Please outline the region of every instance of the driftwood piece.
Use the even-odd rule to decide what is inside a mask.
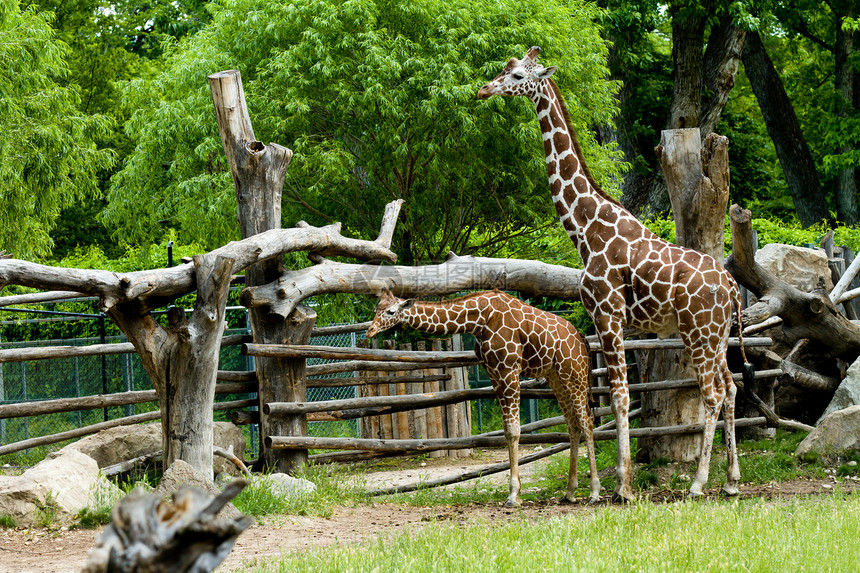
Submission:
[[[377,295],[385,288],[390,288],[399,296],[425,296],[445,294],[472,289],[491,289],[512,290],[533,295],[542,295],[568,299],[578,299],[581,270],[536,261],[459,256],[449,253],[445,263],[415,267],[347,264],[326,260],[305,269],[284,271],[277,280],[259,287],[247,287],[242,294],[242,303],[249,308],[265,307],[272,314],[287,316],[304,298],[325,293],[345,293]]]
[[[99,536],[82,573],[140,573],[144,572],[177,573],[191,572],[202,573],[213,571],[229,554],[238,536],[253,523],[253,519],[245,516],[234,519],[216,519],[216,513],[247,486],[247,481],[238,478],[227,485],[222,493],[214,498],[197,488],[182,487],[174,494],[172,503],[162,499],[160,495],[136,490],[120,501],[113,511],[112,521]]]
[[[751,212],[733,204],[730,210],[733,244],[733,254],[726,260],[726,267],[739,283],[743,284],[758,298],[758,302],[742,312],[743,323],[754,324],[776,316],[783,320],[783,331],[790,340],[809,338],[821,343],[832,355],[852,363],[860,353],[860,328],[842,315],[827,295],[819,291],[806,293],[788,284],[764,269],[755,262],[753,246],[751,240]]]

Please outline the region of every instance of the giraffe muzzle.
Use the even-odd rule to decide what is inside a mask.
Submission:
[[[486,99],[490,98],[493,94],[490,88],[490,84],[486,84],[477,92],[476,97],[478,99]]]

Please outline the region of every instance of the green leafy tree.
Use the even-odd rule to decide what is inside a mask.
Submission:
[[[597,146],[588,126],[611,121],[614,83],[606,80],[606,47],[594,22],[601,12],[589,3],[561,1],[475,2],[465,0],[414,2],[374,0],[283,1],[235,0],[214,6],[212,23],[195,35],[170,47],[166,71],[153,81],[134,81],[127,86],[128,101],[139,108],[125,127],[137,146],[122,171],[113,178],[105,219],[137,241],[153,240],[168,226],[178,229],[180,239],[215,246],[238,236],[233,185],[227,171],[213,113],[206,76],[223,69],[240,68],[257,138],[286,145],[296,151],[285,186],[284,223],[289,224],[302,217],[317,225],[339,219],[355,235],[375,236],[384,204],[399,197],[406,200],[394,244],[404,262],[441,259],[447,251],[493,253],[513,238],[555,223],[547,188],[540,135],[529,102],[496,98],[483,103],[473,99],[477,89],[499,71],[507,59],[538,43],[543,49],[543,61],[560,66],[558,77],[593,169],[609,187],[620,166],[613,161],[613,149]]]
[[[0,61],[4,62],[0,75],[0,247],[20,258],[32,258],[47,255],[51,246],[50,231],[61,209],[98,192],[96,173],[112,164],[112,155],[95,144],[109,133],[110,121],[102,116],[90,116],[79,111],[79,90],[62,82],[68,73],[66,44],[57,39],[49,23],[49,15],[32,8],[21,9],[17,1],[0,3]]]

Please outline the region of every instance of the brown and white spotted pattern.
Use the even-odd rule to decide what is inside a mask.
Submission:
[[[656,236],[597,185],[585,162],[565,104],[555,83],[550,79],[557,67],[541,67],[535,59],[541,50],[533,46],[520,61],[512,57],[500,75],[479,90],[477,98],[524,95],[533,101],[541,129],[552,198],[561,222],[583,259],[584,271],[581,287],[581,300],[594,321],[607,364],[612,396],[612,407],[617,420],[618,456],[616,498],[633,499],[628,420],[629,400],[622,329],[626,325],[664,337],[679,332],[694,365],[706,412],[705,429],[697,473],[689,495],[700,496],[708,477],[712,442],[719,413],[723,407],[728,460],[727,479],[723,489],[726,494],[736,495],[739,476],[734,427],[734,415],[736,388],[726,362],[726,351],[734,304],[739,309],[739,292],[734,279],[712,257],[670,243]]]
[[[499,291],[488,291],[440,302],[424,302],[399,299],[389,291],[383,291],[373,321],[367,332],[368,338],[397,325],[404,324],[425,332],[437,334],[470,333],[476,337],[475,353],[487,370],[500,404],[511,466],[509,495],[506,506],[520,505],[520,483],[518,469],[518,456],[520,429],[520,375],[546,379],[558,400],[568,427],[571,447],[571,456],[566,494],[562,501],[573,501],[576,488],[576,462],[580,433],[584,434],[591,472],[591,490],[589,502],[598,501],[600,486],[596,466],[593,436],[593,419],[588,407],[591,369],[588,347],[579,332],[567,321]]]

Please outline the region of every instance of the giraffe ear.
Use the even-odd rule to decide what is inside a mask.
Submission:
[[[551,66],[545,68],[537,67],[533,70],[531,74],[533,79],[538,80],[543,80],[547,79],[553,75],[557,70],[557,66]]]
[[[415,302],[415,299],[407,299],[409,300],[405,300],[400,303],[398,309],[401,310],[407,309],[411,307],[412,307]]]

